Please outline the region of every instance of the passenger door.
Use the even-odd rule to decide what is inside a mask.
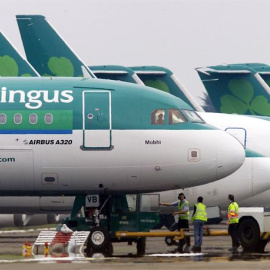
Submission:
[[[83,144],[84,148],[110,148],[111,146],[111,93],[108,91],[84,91],[83,94]]]

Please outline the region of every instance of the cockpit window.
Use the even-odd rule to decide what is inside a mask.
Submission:
[[[169,124],[172,125],[182,123],[187,121],[181,112],[177,109],[169,109]]]
[[[165,110],[163,109],[158,109],[154,111],[151,114],[151,124],[154,125],[164,125],[165,119]]]
[[[205,123],[205,122],[195,111],[189,110],[182,110],[182,112],[187,118],[189,120],[192,122],[199,123]]]

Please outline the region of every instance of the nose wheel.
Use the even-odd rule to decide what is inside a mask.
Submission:
[[[86,252],[88,257],[93,257],[91,256],[95,253],[101,253],[105,255],[106,256],[112,256],[113,250],[112,243],[111,243],[109,234],[107,230],[101,227],[95,227],[91,229],[89,238],[88,239]]]

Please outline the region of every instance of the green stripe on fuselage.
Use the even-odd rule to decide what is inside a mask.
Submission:
[[[73,126],[73,110],[0,110],[0,116],[6,115],[6,123],[0,123],[0,130],[72,130]],[[45,121],[45,116],[48,114],[52,115],[52,122],[48,124]],[[30,116],[34,114],[37,116],[37,122],[32,124],[30,122]],[[15,115],[21,115],[21,123],[15,124],[14,119]]]
[[[265,157],[265,156],[259,153],[249,149],[245,149],[246,157],[247,158],[256,158]]]

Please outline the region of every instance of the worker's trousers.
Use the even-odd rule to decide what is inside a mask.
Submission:
[[[233,224],[229,224],[228,231],[229,235],[231,236],[232,242],[232,247],[239,247],[240,245],[240,241],[237,234],[237,228],[238,224],[236,223],[231,223]]]
[[[180,229],[184,229],[185,231],[189,231],[189,221],[185,219],[179,219],[178,224],[178,229],[180,232]],[[183,250],[183,246],[186,244],[188,246],[190,246],[190,236],[185,237],[184,239],[180,239],[179,242],[179,248],[178,246],[179,251],[182,251]]]
[[[196,247],[200,247],[202,246],[203,232],[204,221],[202,220],[194,220],[194,244]]]

